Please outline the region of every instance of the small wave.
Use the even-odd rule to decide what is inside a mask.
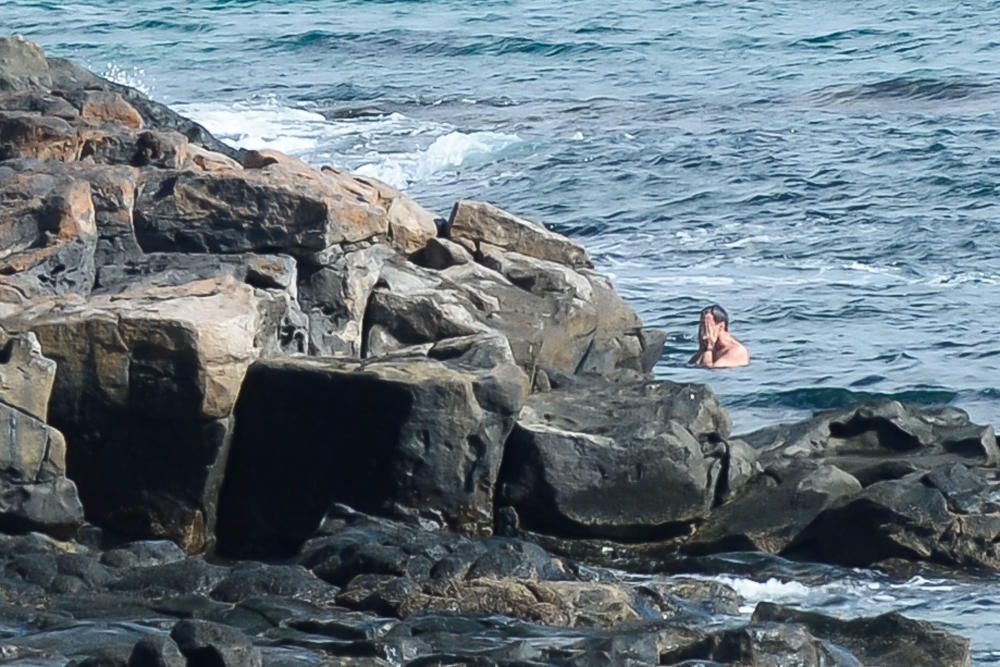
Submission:
[[[806,45],[811,46],[824,45],[828,45],[843,41],[857,38],[883,35],[887,34],[885,31],[872,29],[851,29],[831,32],[825,34],[798,40],[792,45]]]
[[[835,103],[845,103],[886,100],[937,101],[959,100],[982,95],[992,90],[993,86],[986,83],[959,78],[943,78],[902,76],[876,82],[852,86],[821,89],[807,96],[817,102]]]
[[[376,161],[363,164],[356,168],[357,173],[374,177],[402,189],[417,181],[422,181],[433,175],[460,167],[477,164],[497,155],[509,147],[522,141],[517,135],[494,132],[479,132],[465,133],[454,131],[437,138],[425,149],[410,153],[395,154],[381,157]]]
[[[935,406],[953,403],[959,396],[959,392],[941,388],[926,387],[889,393],[854,391],[837,387],[815,387],[775,392],[758,392],[738,397],[733,397],[727,402],[731,405],[742,407],[776,407],[813,410],[843,409],[875,401],[886,400],[896,400],[916,405]]]
[[[472,36],[460,36],[442,32],[391,29],[371,32],[333,32],[317,30],[294,34],[288,34],[267,41],[261,48],[277,51],[321,50],[326,51],[366,51],[390,49],[395,52],[450,57],[489,55],[495,56],[514,55],[531,55],[545,57],[621,51],[619,47],[590,40],[578,41],[545,41],[519,36],[484,34]]]
[[[175,104],[177,111],[196,120],[219,138],[239,148],[252,149],[273,149],[294,155],[301,155],[315,148],[321,138],[334,130],[333,125],[322,114],[283,105],[274,97],[229,104],[213,103]]]

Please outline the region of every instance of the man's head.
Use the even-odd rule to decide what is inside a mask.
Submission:
[[[701,317],[703,318],[707,315],[711,315],[716,324],[720,323],[724,325],[724,330],[729,331],[729,320],[728,313],[719,304],[714,304],[701,310]]]

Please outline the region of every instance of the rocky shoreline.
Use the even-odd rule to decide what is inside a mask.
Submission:
[[[682,575],[693,558],[734,551],[757,551],[824,564],[896,567],[914,564],[994,571],[1000,569],[997,445],[992,427],[975,425],[958,409],[919,410],[894,402],[866,405],[737,436],[709,387],[652,379],[666,335],[645,327],[577,243],[483,201],[459,200],[446,222],[384,183],[266,151],[236,151],[165,107],[16,38],[0,39],[0,558],[0,663],[30,665],[969,665],[970,642],[935,626],[894,614],[850,621],[762,602],[749,620],[736,618],[740,595],[721,583]],[[636,580],[622,571],[680,573]]]

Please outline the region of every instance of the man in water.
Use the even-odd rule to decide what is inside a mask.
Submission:
[[[690,363],[710,368],[725,368],[743,366],[749,364],[749,352],[729,331],[729,320],[727,312],[720,305],[713,305],[701,310],[699,329],[699,351],[691,358]]]

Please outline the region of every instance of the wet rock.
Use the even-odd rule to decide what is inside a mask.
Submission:
[[[148,597],[161,597],[194,594],[206,594],[225,579],[227,572],[225,567],[208,564],[198,558],[190,558],[179,561],[145,567],[132,568],[125,572],[108,587],[113,591],[138,593]]]
[[[101,555],[101,561],[111,567],[122,569],[160,565],[179,561],[185,558],[184,552],[173,542],[163,540],[159,541],[148,541],[132,542],[125,545],[106,550]]]
[[[28,664],[50,664],[43,661],[34,662],[38,653],[60,658],[62,662],[50,663],[59,665],[83,664],[90,660],[90,665],[111,665],[118,667],[126,665],[133,646],[149,632],[134,624],[109,622],[82,622],[68,624],[29,635],[4,640],[5,657],[20,655],[30,656]]]
[[[851,496],[861,490],[861,485],[854,477],[834,466],[805,461],[797,461],[784,467],[773,466],[757,476],[725,504],[715,509],[684,547],[685,553],[700,554],[728,551],[757,550],[780,554],[815,517],[842,498]]]
[[[540,582],[508,579],[474,578],[437,590],[430,586],[412,592],[403,599],[396,612],[402,618],[432,610],[481,616],[500,615],[552,626],[612,628],[640,618],[633,605],[633,594],[623,586],[588,582]]]
[[[546,627],[499,618],[476,618],[428,613],[412,617],[397,624],[380,642],[380,650],[396,661],[411,665],[483,665],[513,667],[552,665],[595,667],[602,665],[618,665],[633,667],[658,664],[657,635],[644,625],[627,630],[612,632],[587,629],[561,631],[555,634]]]
[[[173,627],[170,636],[188,661],[188,665],[192,667],[261,667],[263,663],[259,649],[253,646],[249,638],[239,630],[227,626],[204,621],[182,620]]]
[[[434,579],[445,581],[481,577],[556,580],[569,579],[562,563],[536,545],[521,540],[497,537],[481,540],[475,540],[456,534],[424,529],[395,521],[367,516],[336,505],[327,516],[319,530],[319,535],[306,543],[298,557],[299,562],[330,583],[343,587],[360,575],[383,574],[419,580]],[[376,581],[368,584],[382,585]]]
[[[187,667],[186,659],[175,642],[171,638],[163,636],[149,636],[137,642],[133,648],[128,660],[128,667]]]
[[[499,502],[515,508],[525,529],[565,536],[591,536],[636,539],[655,539],[687,533],[686,523],[706,518],[713,503],[721,467],[717,459],[705,453],[702,441],[719,441],[728,434],[729,419],[705,386],[650,382],[615,383],[593,380],[530,396],[508,443],[501,475],[502,494]]]
[[[769,427],[745,436],[745,440],[760,452],[763,460],[785,457],[838,458],[836,464],[849,473],[862,472],[873,465],[893,461],[908,463],[927,469],[935,467],[946,460],[961,459],[968,465],[996,465],[1000,460],[993,427],[972,424],[966,413],[956,408],[916,409],[892,400],[845,410],[820,413],[813,419],[798,423]]]
[[[652,579],[637,586],[637,594],[646,597],[659,613],[668,618],[684,615],[695,615],[705,617],[720,615],[737,615],[743,602],[742,598],[736,590],[720,582],[708,580],[679,577],[673,577],[669,579]]]
[[[836,648],[829,646],[800,626],[756,622],[742,628],[719,631],[702,638],[695,636],[676,644],[672,642],[667,651],[661,652],[660,664],[676,666],[711,664],[766,666],[772,665],[810,667],[822,667],[826,665],[841,665],[856,667],[859,663]]]
[[[560,235],[550,231],[540,224],[515,216],[485,202],[463,200],[456,203],[448,223],[449,235],[452,240],[469,243],[470,249],[478,251],[480,244],[484,243],[539,259],[548,260],[576,268],[593,267],[592,262],[584,249]]]
[[[134,537],[168,537],[192,551],[203,547],[210,534],[221,467],[215,465],[227,441],[230,414],[245,370],[264,350],[278,350],[279,321],[274,312],[275,297],[227,277],[183,285],[92,297],[89,301],[42,299],[4,322],[12,330],[35,331],[45,354],[59,363],[51,405],[52,423],[60,426],[74,444],[68,458],[69,474],[77,483],[90,520]]]
[[[437,518],[453,529],[471,533],[491,533],[494,487],[504,444],[520,406],[526,379],[510,358],[480,368],[476,350],[479,341],[469,340],[464,350],[454,350],[448,359],[406,358],[356,362],[326,359],[291,359],[256,363],[247,374],[236,415],[237,427],[229,459],[219,521],[220,545],[227,549],[254,545],[292,553],[311,534],[331,502],[343,502],[367,511],[392,514],[411,512]],[[265,470],[268,482],[261,485]]]
[[[225,579],[213,588],[210,595],[213,599],[225,602],[238,602],[252,597],[271,596],[283,596],[312,601],[317,604],[327,604],[334,599],[338,589],[326,583],[301,566],[295,565],[267,565],[255,563],[245,563],[233,567],[228,573]]]
[[[803,626],[814,636],[847,649],[863,664],[880,665],[887,667],[910,667],[914,665],[939,665],[943,667],[964,667],[971,664],[969,641],[925,621],[917,621],[893,612],[874,617],[843,620],[813,612],[803,611],[767,602],[760,602],[754,612],[753,624],[768,622]]]
[[[1000,535],[1000,514],[995,503],[989,498],[993,486],[960,464],[954,463],[927,473],[917,472],[896,480],[877,482],[824,511],[806,528],[785,551],[789,556],[852,566],[867,565],[894,558],[927,561],[958,566],[1000,569],[1000,549],[995,542]],[[967,514],[962,509],[976,511]]]

